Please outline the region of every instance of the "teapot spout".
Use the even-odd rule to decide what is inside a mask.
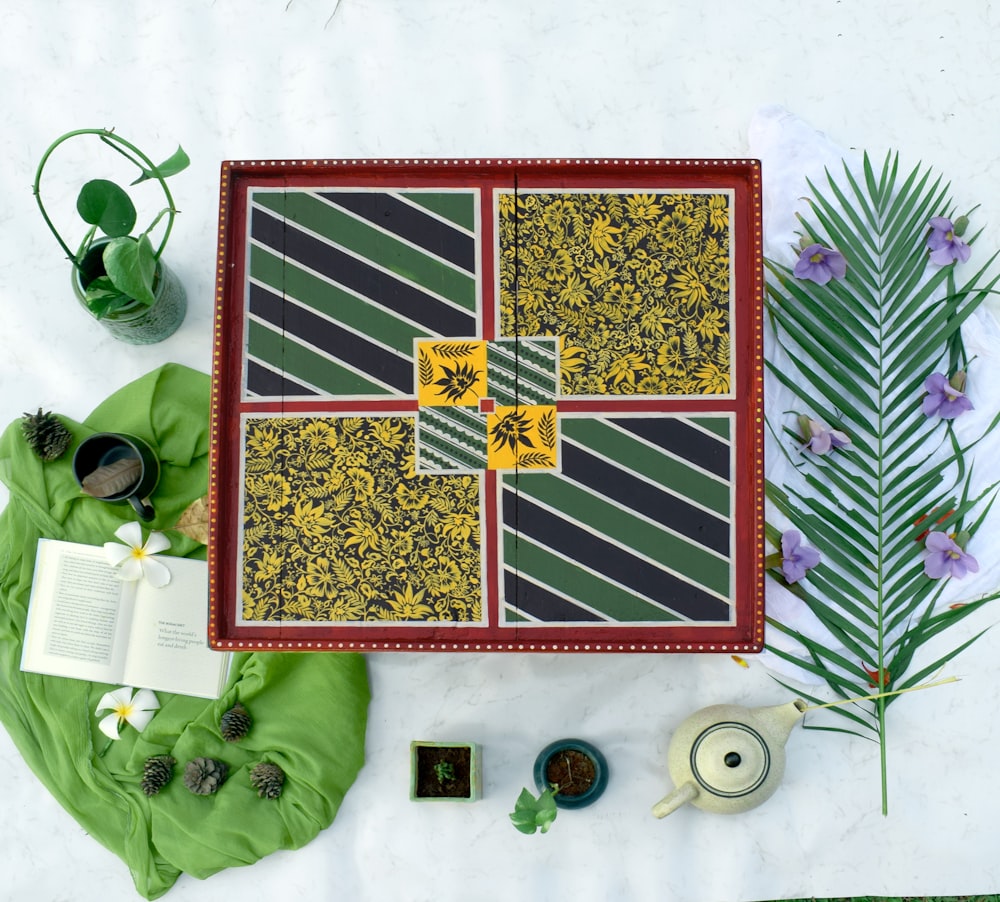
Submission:
[[[698,794],[698,790],[694,782],[686,782],[653,806],[652,812],[655,817],[662,818],[670,814],[683,805],[694,800]]]
[[[797,699],[792,702],[772,707],[764,710],[769,717],[765,716],[765,722],[772,724],[774,732],[783,745],[793,728],[800,720],[808,707],[808,703],[801,699]]]

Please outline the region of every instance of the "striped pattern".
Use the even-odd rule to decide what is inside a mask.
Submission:
[[[502,406],[533,405],[551,405],[556,403],[558,383],[558,338],[534,338],[528,339],[496,341],[489,343],[487,357],[487,394]]]
[[[634,417],[586,418],[562,416],[562,472],[558,474],[522,474],[505,478],[502,490],[503,539],[502,543],[505,620],[532,623],[653,623],[675,621],[730,623],[732,618],[732,524],[731,419],[727,417]]]
[[[487,461],[486,419],[477,409],[454,406],[438,407],[421,407],[419,412],[417,436],[417,472],[476,472],[486,469]]]
[[[258,190],[251,192],[248,261],[249,275],[245,381],[247,397],[344,397],[411,396],[413,391],[413,343],[415,338],[465,336],[479,333],[477,266],[476,199],[474,192],[313,191],[291,189],[281,192]]]

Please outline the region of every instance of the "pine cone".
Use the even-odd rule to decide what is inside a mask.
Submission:
[[[240,740],[246,736],[252,724],[252,720],[246,708],[242,704],[238,703],[223,714],[220,720],[220,731],[223,739],[228,742],[234,742]]]
[[[250,771],[250,781],[252,785],[258,792],[259,797],[273,800],[278,798],[282,792],[285,775],[282,769],[274,764],[266,762],[260,762]]]
[[[148,796],[152,796],[158,793],[172,779],[174,766],[177,761],[170,755],[160,755],[147,758],[144,764],[141,785],[142,791]]]
[[[190,761],[186,766],[183,778],[185,786],[193,793],[199,795],[209,795],[215,793],[225,780],[229,769],[225,763],[214,759],[200,757]]]
[[[71,434],[55,414],[44,412],[40,407],[36,414],[24,413],[21,425],[22,432],[27,442],[38,457],[45,461],[54,461],[64,454],[72,439]]]

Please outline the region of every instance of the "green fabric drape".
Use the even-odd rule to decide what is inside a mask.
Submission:
[[[11,493],[0,521],[0,718],[29,767],[86,831],[127,863],[139,894],[153,900],[167,891],[182,872],[202,879],[230,866],[249,864],[277,849],[298,849],[331,824],[343,797],[362,766],[369,690],[363,657],[352,654],[243,653],[234,656],[225,693],[217,702],[158,692],[161,709],[141,735],[128,726],[101,758],[106,742],[93,711],[108,685],[20,672],[20,659],[37,542],[41,536],[99,545],[113,539],[114,530],[135,516],[126,504],[111,505],[82,495],[71,473],[72,452],[83,437],[98,431],[130,432],[149,441],[162,463],[161,479],[152,499],[158,516],[148,528],[169,530],[190,503],[205,494],[207,488],[209,380],[204,374],[170,363],[117,391],[81,424],[62,419],[74,436],[69,451],[59,462],[43,463],[29,450],[17,421],[0,436],[0,477]],[[214,796],[196,797],[184,787],[181,776],[186,761],[199,756],[218,758],[229,766],[229,779]],[[173,781],[155,797],[147,798],[139,787],[144,760],[152,754],[171,754],[178,760]],[[278,764],[286,773],[285,792],[275,801],[260,799],[249,783],[249,770],[262,759]],[[253,725],[245,739],[229,744],[219,737],[218,717],[238,700],[252,713]],[[176,532],[166,532],[173,545],[167,554],[204,558],[204,547]]]

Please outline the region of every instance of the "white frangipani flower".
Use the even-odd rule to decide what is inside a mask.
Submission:
[[[142,528],[138,522],[133,521],[123,525],[115,532],[115,536],[125,543],[107,542],[103,546],[108,560],[113,567],[118,568],[119,578],[125,581],[135,581],[145,578],[153,587],[160,588],[170,583],[171,573],[167,566],[160,561],[154,559],[154,555],[169,548],[170,542],[163,533],[156,531],[151,532],[144,545],[142,539]]]
[[[106,693],[102,696],[95,712],[96,716],[107,710],[112,711],[99,722],[99,729],[112,740],[120,739],[121,724],[127,723],[140,732],[146,727],[160,706],[156,696],[151,690],[145,689],[134,690],[130,687],[123,687]]]

